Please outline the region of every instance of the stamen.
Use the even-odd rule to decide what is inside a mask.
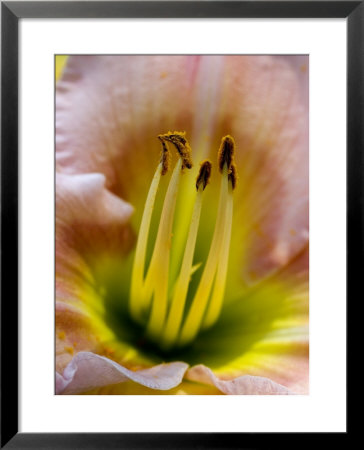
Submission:
[[[232,189],[233,191],[236,187],[236,186],[238,179],[238,177],[236,165],[237,164],[233,163],[231,165],[231,171],[228,177],[229,177],[229,181],[231,182]]]
[[[218,156],[218,163],[222,175],[220,196],[217,219],[209,254],[199,285],[182,329],[179,343],[182,346],[192,341],[197,334],[203,321],[207,305],[218,266],[222,266],[222,258],[228,259],[228,254],[230,242],[230,235],[228,231],[229,221],[229,217],[232,213],[232,199],[229,193],[229,184],[236,183],[236,169],[234,161],[235,141],[231,136],[228,135],[222,138]],[[211,313],[209,313],[208,324],[217,319],[220,309],[220,305],[224,292],[226,276],[226,267],[221,267],[218,279],[218,294],[215,295]],[[228,232],[228,236],[225,236],[225,232]],[[227,266],[227,262],[223,265]]]
[[[221,174],[226,163],[228,170],[229,175],[231,172],[231,167],[234,162],[234,156],[235,142],[233,138],[229,135],[223,137],[221,143],[218,153],[218,163]]]
[[[171,239],[174,211],[183,160],[179,160],[176,165],[166,194],[156,241],[145,284],[144,301],[148,307],[154,291],[152,308],[148,324],[147,331],[151,337],[156,338],[159,333],[163,324],[167,308],[168,281],[169,265],[169,259],[171,243]]]
[[[236,167],[232,165],[232,173],[228,176],[229,182],[229,191],[227,200],[225,221],[224,226],[223,237],[220,256],[218,262],[218,266],[212,295],[203,324],[204,329],[212,326],[217,320],[220,314],[223,302],[226,283],[228,264],[231,235],[233,210],[233,197],[232,192],[236,183]],[[234,176],[230,176],[234,173]]]
[[[132,319],[146,326],[147,335],[166,350],[174,346],[184,346],[193,340],[201,328],[211,327],[217,320],[221,312],[226,284],[232,224],[233,206],[233,192],[237,183],[237,171],[234,159],[235,142],[229,134],[222,139],[218,155],[218,166],[222,174],[219,203],[215,227],[208,255],[203,272],[189,309],[185,315],[187,298],[191,276],[197,270],[201,263],[193,264],[204,191],[210,179],[212,163],[207,160],[201,162],[199,172],[195,183],[197,193],[188,190],[188,203],[194,207],[191,218],[188,212],[186,220],[186,239],[183,243],[184,251],[180,272],[171,272],[170,263],[172,232],[177,197],[183,168],[192,168],[191,150],[184,133],[175,131],[157,136],[162,146],[160,161],[153,178],[148,194],[142,218],[133,267],[129,308]],[[153,210],[161,176],[167,173],[170,163],[170,155],[168,144],[173,144],[180,157],[173,171],[164,201],[159,226],[151,259],[146,275],[145,271],[147,244]],[[176,246],[174,241],[173,252]],[[169,282],[173,288],[169,288]]]
[[[151,220],[153,210],[156,196],[161,176],[165,171],[165,167],[162,161],[161,161],[157,168],[152,181],[145,204],[136,247],[135,257],[133,265],[131,281],[131,289],[129,306],[131,315],[135,321],[141,321],[141,315],[144,308],[143,300],[143,296],[141,293],[141,289],[143,282],[145,264],[147,244]]]
[[[215,275],[221,247],[221,242],[224,225],[224,220],[226,205],[226,200],[228,192],[228,170],[225,164],[221,184],[220,197],[216,224],[210,249],[204,270],[199,284],[186,319],[182,328],[179,342],[182,346],[192,341],[198,332],[202,322],[206,307],[210,294]]]
[[[209,181],[211,174],[211,169],[212,165],[210,161],[209,160],[205,160],[201,162],[200,167],[199,173],[196,180],[196,187],[197,191],[198,191],[201,184],[202,184],[202,189],[204,190]]]
[[[178,147],[172,139],[171,141],[177,149],[179,154],[183,153],[184,156],[178,161],[173,172],[166,194],[154,250],[145,283],[144,292],[144,304],[148,306],[154,293],[152,306],[147,328],[148,335],[155,340],[161,332],[165,319],[168,303],[168,290],[169,262],[171,243],[173,219],[179,183],[181,175],[181,169],[186,166],[185,163],[186,159],[191,160],[190,147],[184,137],[184,146],[180,142]],[[165,141],[170,134],[158,136],[160,140]],[[183,134],[179,132],[178,136]]]
[[[196,182],[197,193],[188,236],[184,255],[180,273],[176,284],[170,309],[167,321],[162,338],[162,344],[165,349],[170,348],[175,342],[179,332],[183,315],[190,279],[193,269],[192,265],[198,229],[200,217],[203,192],[209,180],[211,173],[211,162],[206,160],[201,163],[200,170]]]
[[[161,160],[160,161],[162,165],[162,170],[161,175],[165,175],[168,172],[170,164],[170,153],[167,145],[163,139],[159,136],[158,137],[162,145],[161,158]]]
[[[193,165],[191,157],[191,148],[185,137],[186,132],[180,132],[174,131],[176,132],[169,132],[163,135],[158,135],[159,139],[167,141],[172,143],[176,148],[181,158],[182,158],[183,164],[182,168],[186,168],[191,169]]]

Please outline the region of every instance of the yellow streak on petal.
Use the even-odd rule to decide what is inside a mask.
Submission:
[[[64,348],[66,352],[72,355],[74,354],[74,348],[70,346],[65,346]]]
[[[55,58],[55,80],[58,81],[63,71],[65,65],[67,61],[68,57],[67,55],[56,55]]]

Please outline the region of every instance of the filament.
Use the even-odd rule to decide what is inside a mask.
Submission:
[[[226,286],[233,213],[233,194],[237,181],[237,173],[234,157],[235,141],[230,135],[226,136],[222,139],[218,155],[218,165],[221,175],[221,183],[216,222],[207,258],[195,294],[189,294],[191,275],[199,268],[201,262],[193,264],[205,189],[209,182],[212,164],[207,160],[202,162],[196,179],[194,193],[190,186],[181,195],[181,204],[188,205],[188,214],[182,219],[188,230],[184,241],[172,242],[172,234],[177,198],[183,171],[192,167],[191,149],[183,132],[174,131],[157,136],[162,146],[161,158],[152,180],[143,212],[132,271],[129,308],[132,319],[145,326],[147,336],[165,350],[178,346],[183,346],[192,342],[200,330],[213,326],[218,319],[222,308]],[[157,234],[149,266],[146,271],[146,255],[153,210],[161,177],[167,173],[170,163],[170,154],[167,144],[172,144],[177,151],[179,158],[174,168],[165,196]],[[171,259],[171,252],[179,252],[181,246],[185,247],[179,269]],[[190,212],[189,205],[193,205],[192,216]],[[189,310],[185,307],[190,304]]]
[[[203,191],[208,183],[211,173],[211,163],[208,161],[202,161],[196,183],[197,193],[188,236],[181,269],[175,288],[167,321],[162,338],[162,343],[165,348],[171,347],[174,343],[178,335],[181,324],[190,279],[193,269],[192,265],[198,229],[201,211]]]
[[[193,340],[198,332],[201,324],[212,287],[216,271],[217,262],[220,254],[222,239],[224,224],[224,219],[226,207],[226,201],[228,193],[228,170],[225,164],[221,184],[221,188],[217,219],[210,249],[204,270],[185,322],[182,328],[179,343],[182,346]]]
[[[152,257],[145,284],[144,301],[148,306],[154,291],[154,295],[151,312],[147,328],[147,333],[152,337],[156,338],[161,330],[161,326],[164,322],[167,306],[168,282],[169,261],[173,220],[175,206],[182,166],[182,159],[179,159],[176,165],[166,194],[156,241]]]
[[[232,224],[233,202],[232,190],[233,181],[229,181],[229,191],[227,200],[222,244],[220,256],[218,263],[218,266],[211,299],[204,319],[203,328],[209,328],[216,322],[220,314],[223,301],[227,275],[228,263]]]
[[[132,318],[138,322],[141,320],[141,316],[144,305],[142,293],[142,289],[144,273],[146,254],[147,244],[151,220],[157,192],[163,168],[162,161],[158,166],[156,170],[150,187],[145,205],[136,246],[135,258],[133,265],[131,283],[131,291],[129,307]]]

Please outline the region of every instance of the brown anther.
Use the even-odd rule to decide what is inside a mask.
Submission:
[[[160,161],[162,165],[162,168],[161,175],[165,175],[168,172],[170,164],[170,152],[167,145],[163,139],[159,136],[158,137],[162,145],[162,148]]]
[[[202,183],[202,189],[204,190],[209,181],[211,174],[212,165],[210,161],[209,160],[205,160],[200,163],[200,166],[199,173],[196,179],[196,190],[197,188],[197,191]]]
[[[222,174],[225,163],[227,165],[228,173],[232,172],[231,171],[231,167],[233,163],[234,159],[235,143],[234,139],[229,135],[228,135],[224,137],[223,136],[221,143],[218,153],[218,164],[220,172],[221,172]]]
[[[189,169],[191,169],[193,165],[191,155],[191,148],[188,142],[185,137],[186,132],[177,132],[179,131],[171,132],[169,131],[168,133],[158,136],[160,140],[163,140],[171,143],[174,145],[182,160],[182,168],[186,167]]]
[[[230,168],[230,172],[228,175],[228,179],[231,183],[233,191],[234,190],[236,186],[238,179],[237,168],[235,163],[232,163]]]

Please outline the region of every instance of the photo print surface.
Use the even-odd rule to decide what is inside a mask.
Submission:
[[[55,59],[56,207],[55,366],[55,393],[61,395],[176,395],[265,395],[308,394],[309,338],[308,260],[309,250],[309,154],[308,105],[309,57],[303,55],[57,55]]]

